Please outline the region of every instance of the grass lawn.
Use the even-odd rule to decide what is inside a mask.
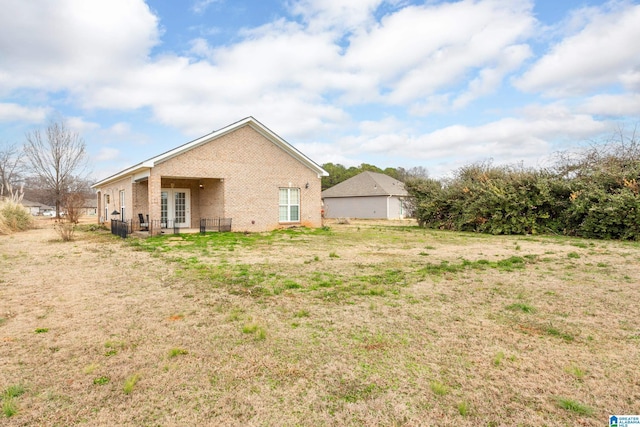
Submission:
[[[120,240],[102,232],[79,232],[75,242],[60,243],[48,229],[0,237],[0,390],[3,407],[0,424],[15,425],[278,425],[605,426],[610,414],[640,414],[640,243],[575,239],[549,236],[495,236],[427,230],[411,226],[360,222],[315,230],[293,229],[259,234],[217,233]]]

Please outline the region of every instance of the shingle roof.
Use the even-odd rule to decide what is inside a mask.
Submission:
[[[92,185],[91,188],[97,188],[107,183],[144,170],[148,170],[159,163],[181,154],[191,149],[214,140],[220,137],[236,130],[244,126],[249,126],[304,165],[318,174],[318,177],[328,176],[328,172],[272,131],[253,117],[250,116],[216,131],[149,159],[117,173]]]
[[[26,207],[33,207],[50,208],[50,206],[37,202],[30,201],[25,199],[21,199],[23,200],[19,203],[22,205]]]
[[[354,197],[377,196],[407,196],[408,194],[404,187],[403,183],[387,175],[375,172],[365,171],[334,186],[322,192],[322,198],[339,197]]]

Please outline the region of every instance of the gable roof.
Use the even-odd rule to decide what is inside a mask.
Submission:
[[[25,207],[37,207],[43,209],[50,209],[53,207],[39,202],[29,201],[31,200],[22,199],[19,204],[20,204]]]
[[[384,174],[375,172],[365,171],[338,184],[322,192],[322,198],[341,197],[355,197],[378,196],[407,196],[408,194],[402,182]]]
[[[249,116],[239,121],[168,151],[144,161],[93,184],[91,187],[95,188],[128,175],[143,173],[156,165],[168,160],[192,149],[215,140],[244,126],[249,126],[257,132],[280,148],[292,157],[310,169],[317,173],[319,177],[330,175],[324,169],[265,126],[253,117]]]

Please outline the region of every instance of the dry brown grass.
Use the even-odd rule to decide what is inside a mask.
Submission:
[[[74,242],[61,243],[49,226],[0,239],[0,391],[21,384],[25,392],[11,400],[17,413],[9,418],[0,413],[0,424],[13,425],[308,425],[603,426],[609,414],[640,413],[640,323],[640,244],[543,237],[495,237],[443,232],[354,221],[350,225],[331,224],[331,231],[288,231],[247,236],[209,235],[205,240],[182,236],[152,239],[133,245],[106,234],[79,232]],[[593,412],[583,414],[562,406],[563,399],[579,403]]]

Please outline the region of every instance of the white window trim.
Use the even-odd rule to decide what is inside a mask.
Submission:
[[[120,190],[120,207],[121,213],[120,211],[122,221],[125,221],[125,203],[126,197],[125,190]]]
[[[281,187],[278,192],[279,210],[278,214],[280,223],[299,223],[301,215],[301,207],[300,209],[301,201],[301,195],[300,188],[294,187],[295,188]],[[286,204],[280,204],[280,191],[287,190],[287,200]],[[298,195],[298,204],[291,204],[291,191],[293,190],[297,191]],[[291,207],[296,206],[298,207],[298,218],[294,220],[291,219]],[[285,219],[280,218],[280,208],[286,206],[287,210],[287,218]]]

